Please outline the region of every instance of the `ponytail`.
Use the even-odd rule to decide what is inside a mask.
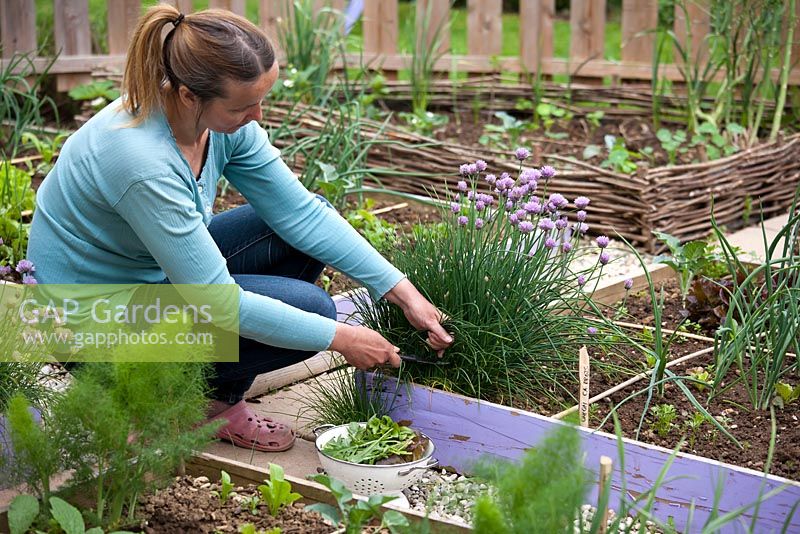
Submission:
[[[127,53],[127,60],[122,83],[123,107],[133,117],[132,126],[140,123],[157,110],[163,108],[162,86],[166,76],[166,69],[163,57],[164,40],[162,36],[164,27],[175,22],[181,14],[176,8],[168,5],[160,4],[149,9],[139,22],[133,34]],[[176,25],[171,31],[178,30]]]
[[[270,70],[275,62],[274,50],[265,32],[245,18],[226,10],[210,9],[185,16],[172,6],[161,4],[149,8],[137,25],[130,44],[122,83],[123,107],[133,118],[131,126],[139,124],[155,112],[164,108],[165,90],[175,91],[183,84],[203,102],[225,96],[225,81],[230,80],[241,82],[255,81],[262,74]],[[163,39],[164,27],[172,25]]]

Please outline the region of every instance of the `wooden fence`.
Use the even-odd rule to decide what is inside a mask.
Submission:
[[[556,0],[519,0],[520,30],[519,54],[512,56],[502,56],[502,0],[467,0],[467,55],[450,55],[450,36],[445,26],[441,47],[444,53],[435,66],[435,71],[448,72],[454,68],[461,72],[480,73],[504,72],[578,76],[583,80],[610,78],[614,81],[644,81],[652,78],[653,32],[658,20],[658,0],[623,0],[621,21],[622,43],[618,62],[604,59],[606,20],[606,0],[571,0],[569,9],[570,29],[569,58],[554,58],[553,38]],[[121,72],[129,36],[141,11],[141,0],[109,0],[107,15],[108,55],[92,55],[88,0],[53,0],[53,23],[55,47],[62,52],[50,70],[58,76],[57,89],[66,90],[87,80],[93,72]],[[364,61],[391,72],[408,66],[410,55],[398,52],[398,0],[364,0],[363,21]],[[37,50],[36,0],[0,0],[0,35],[3,57],[8,58],[16,52],[28,52]],[[709,33],[710,19],[707,7],[710,0],[689,0],[687,13],[690,18],[691,51],[702,50],[705,36]],[[291,2],[287,0],[259,0],[258,23],[274,36],[280,20],[291,12]],[[417,25],[425,14],[430,14],[429,28],[434,28],[449,15],[450,0],[417,0]],[[245,14],[247,0],[210,0],[209,5]],[[676,8],[674,31],[686,45],[687,37],[684,11]],[[661,76],[674,80],[683,80],[678,65],[661,65]],[[169,2],[185,12],[192,11],[192,0],[173,0]],[[325,3],[339,9],[345,8],[346,0],[316,0],[319,7]],[[800,23],[793,46],[793,58],[800,58]],[[800,67],[791,72],[790,83],[800,85]],[[46,58],[37,58],[36,65],[42,68],[47,62]]]

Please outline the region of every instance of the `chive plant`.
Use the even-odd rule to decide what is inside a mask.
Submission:
[[[606,249],[608,238],[598,238],[599,251],[580,245],[580,237],[588,230],[586,209],[591,200],[580,196],[571,203],[559,193],[550,192],[549,184],[556,172],[552,167],[528,168],[522,167],[530,152],[522,147],[515,152],[519,165],[516,179],[506,172],[498,176],[486,173],[486,163],[480,160],[460,166],[460,177],[441,224],[431,227],[417,227],[390,255],[393,262],[446,316],[445,326],[454,334],[454,345],[445,351],[449,366],[410,364],[401,369],[401,377],[476,397],[540,408],[546,402],[563,402],[574,397],[577,347],[581,343],[602,343],[597,327],[602,315],[583,290],[611,259]],[[404,352],[435,358],[422,335],[409,324],[401,310],[382,301],[373,304],[366,296],[356,304],[366,325],[379,331]],[[596,254],[595,266],[576,272],[569,266],[577,254]]]

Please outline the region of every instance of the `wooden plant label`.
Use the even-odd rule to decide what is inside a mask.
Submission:
[[[582,346],[579,352],[579,380],[580,384],[579,399],[579,403],[580,423],[582,427],[589,427],[589,401],[590,369],[588,352],[586,346]]]
[[[599,484],[598,501],[598,509],[595,513],[602,514],[602,518],[600,522],[599,534],[605,534],[607,529],[608,519],[608,506],[604,506],[602,510],[600,510],[600,500],[606,491],[606,486],[612,470],[612,459],[607,456],[601,456],[600,459]]]

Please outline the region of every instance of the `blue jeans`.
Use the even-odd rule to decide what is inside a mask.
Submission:
[[[208,228],[220,251],[227,261],[227,267],[237,284],[245,290],[273,298],[305,311],[336,320],[336,308],[332,299],[325,291],[313,284],[324,269],[324,264],[289,246],[257,215],[249,204],[215,215]],[[313,356],[316,352],[282,348],[267,345],[240,336],[239,345],[239,363],[214,363],[215,375],[209,379],[213,398],[231,403],[241,400],[257,375],[294,364]]]

